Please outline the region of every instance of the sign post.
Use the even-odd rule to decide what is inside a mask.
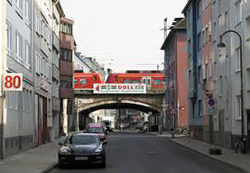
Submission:
[[[207,113],[208,115],[212,115],[216,114],[216,110],[215,101],[213,98],[209,98],[207,101]]]

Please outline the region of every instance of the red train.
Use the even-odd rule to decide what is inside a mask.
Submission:
[[[78,72],[80,73],[75,72],[74,75],[74,88],[75,90],[79,89],[84,90],[93,90],[93,84],[96,83],[104,83],[104,80],[101,74],[97,73],[86,73]]]
[[[113,73],[109,75],[106,81],[106,83],[143,83],[147,85],[147,88],[156,89],[163,89],[164,85],[163,80],[164,82],[164,74],[162,73]]]

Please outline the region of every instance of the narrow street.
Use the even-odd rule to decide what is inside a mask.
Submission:
[[[107,150],[107,166],[105,169],[101,168],[95,168],[95,166],[87,167],[78,167],[72,166],[65,168],[61,169],[57,168],[49,173],[64,173],[68,172],[75,173],[100,173],[98,172],[107,173],[153,173],[164,173],[162,172],[171,173],[180,173],[184,172],[201,173],[242,173],[242,171],[237,170],[234,168],[216,161],[200,155],[184,148],[176,144],[165,138],[161,138],[156,136],[147,134],[127,133],[114,133],[109,135],[108,139]]]

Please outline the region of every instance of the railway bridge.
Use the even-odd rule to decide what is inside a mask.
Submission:
[[[102,109],[136,109],[146,113],[152,112],[152,116],[157,116],[161,114],[164,97],[164,91],[163,89],[159,89],[151,90],[147,89],[146,93],[130,94],[117,94],[113,93],[103,94],[96,94],[91,90],[75,90],[75,110],[80,119],[83,118],[88,117],[91,112]]]

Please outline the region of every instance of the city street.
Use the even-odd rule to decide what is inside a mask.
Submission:
[[[114,133],[109,135],[108,139],[107,150],[107,166],[105,169],[101,168],[95,168],[94,166],[88,167],[76,167],[72,166],[67,168],[61,169],[57,168],[49,173],[62,173],[67,172],[76,173],[80,172],[93,173],[97,173],[101,172],[106,173],[153,173],[151,172],[160,173],[164,172],[171,173],[187,172],[198,173],[241,173],[243,172],[232,167],[217,161],[208,158],[200,155],[196,153],[184,148],[172,142],[166,138],[161,138],[154,135],[133,133]]]

